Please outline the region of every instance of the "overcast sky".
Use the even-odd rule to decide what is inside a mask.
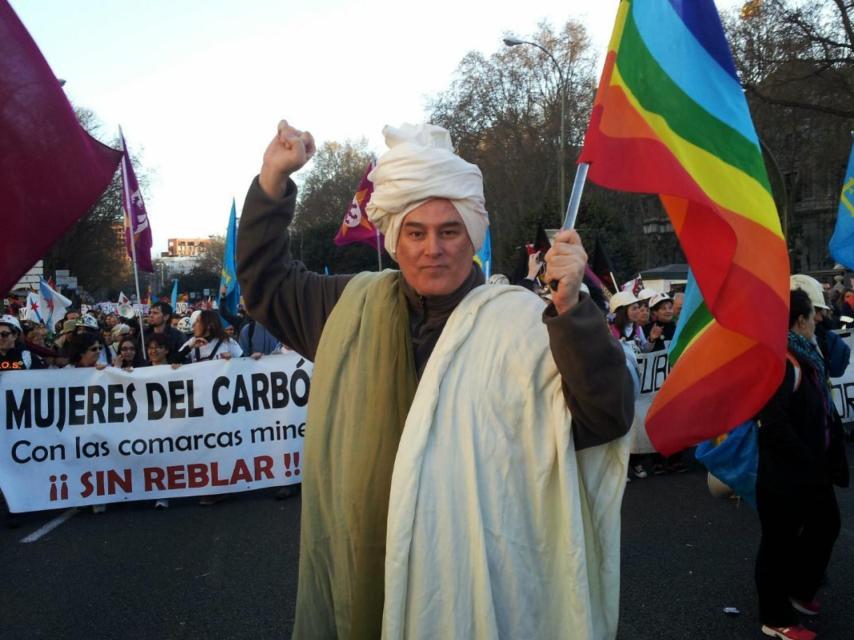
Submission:
[[[505,32],[528,37],[544,19],[556,26],[573,16],[586,25],[602,60],[619,3],[614,0],[526,0],[520,3],[477,0],[433,0],[429,3],[400,0],[345,1],[341,0],[74,0],[10,0],[74,103],[93,110],[104,125],[102,137],[111,138],[120,123],[131,151],[140,156],[151,180],[145,195],[157,252],[165,250],[167,238],[224,233],[233,196],[240,211],[247,186],[259,169],[261,156],[281,117],[313,133],[318,141],[366,138],[376,151],[383,151],[382,125],[424,121],[426,99],[448,87],[457,64],[468,51],[495,52]],[[719,8],[731,7],[739,0],[717,0]]]

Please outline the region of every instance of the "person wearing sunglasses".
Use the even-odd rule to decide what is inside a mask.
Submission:
[[[94,367],[98,369],[103,369],[107,366],[99,361],[101,357],[103,347],[99,340],[97,335],[90,333],[84,333],[74,336],[69,344],[70,366],[77,368],[83,368]]]
[[[45,368],[44,363],[27,349],[21,346],[20,339],[22,333],[20,324],[14,316],[3,314],[0,318],[0,372],[31,369],[40,369]]]
[[[114,367],[131,370],[135,367],[142,366],[144,362],[137,346],[137,339],[127,336],[120,340],[118,345],[117,354],[111,363]]]

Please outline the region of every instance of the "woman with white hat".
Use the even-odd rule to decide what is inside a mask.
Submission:
[[[613,319],[610,324],[611,333],[619,340],[630,344],[636,353],[649,352],[649,345],[638,323],[639,315],[639,301],[631,291],[620,291],[610,298],[610,309]]]
[[[22,332],[20,322],[12,315],[1,315],[0,320],[0,372],[16,370],[37,369],[46,367],[40,359],[32,354],[29,350],[22,348],[19,342]]]

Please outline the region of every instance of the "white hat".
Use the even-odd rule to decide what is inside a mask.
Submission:
[[[187,334],[191,333],[193,324],[190,317],[185,316],[179,319],[177,326],[178,331]]]
[[[127,324],[122,323],[118,323],[111,329],[111,335],[114,340],[116,340],[121,336],[130,333],[131,329]]]
[[[196,322],[200,316],[203,310],[197,309],[190,315],[190,326],[192,327]]]
[[[454,153],[450,133],[440,126],[429,124],[404,124],[398,128],[387,126],[382,130],[389,150],[381,155],[368,177],[374,183],[374,190],[366,207],[366,215],[384,235],[386,251],[395,259],[400,230],[407,214],[430,199],[441,198],[449,200],[461,217],[475,251],[479,250],[484,240],[489,223],[484,199],[482,173],[476,165],[467,162]]]
[[[638,302],[638,300],[631,291],[620,291],[612,296],[610,300],[610,309],[611,313],[615,313],[620,307],[629,306]]]
[[[790,279],[790,290],[800,289],[807,293],[812,305],[817,308],[827,310],[829,308],[825,301],[821,284],[813,278],[804,274],[793,274]]]
[[[100,328],[97,319],[91,315],[87,313],[82,316],[79,321],[79,326],[85,327],[89,329],[99,330]]]
[[[664,302],[673,300],[668,294],[664,293],[656,293],[651,299],[649,305],[651,309]]]
[[[19,333],[23,332],[22,331],[21,326],[18,320],[13,316],[8,314],[0,316],[0,324],[5,324],[10,326],[14,329]]]
[[[659,294],[659,292],[653,289],[649,288],[644,288],[639,292],[637,297],[639,302],[640,301],[648,300]]]

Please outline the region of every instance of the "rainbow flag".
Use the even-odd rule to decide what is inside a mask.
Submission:
[[[789,260],[757,137],[713,0],[622,0],[580,161],[590,163],[589,178],[599,185],[618,190],[659,194],[691,267],[708,316],[683,332],[678,360],[647,414],[647,429],[654,446],[663,453],[671,453],[726,432],[756,414],[778,386],[784,373],[788,312]]]

